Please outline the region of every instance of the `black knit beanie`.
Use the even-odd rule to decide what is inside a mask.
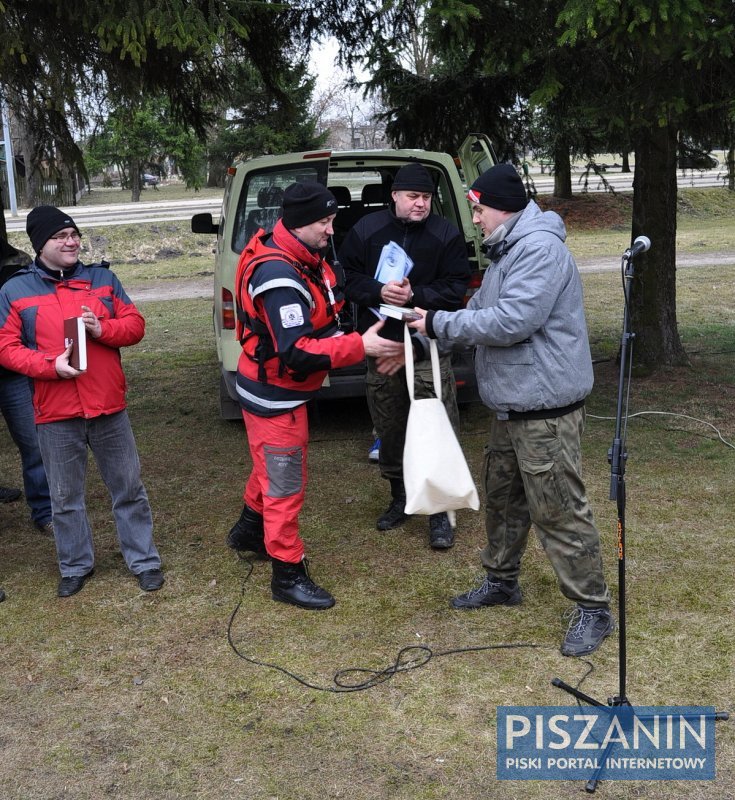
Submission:
[[[337,213],[338,206],[337,201],[332,193],[321,184],[314,182],[301,182],[290,185],[285,189],[282,202],[283,212],[282,218],[284,226],[289,229],[302,227]]]
[[[396,174],[391,189],[394,191],[401,190],[434,193],[435,187],[431,175],[428,170],[423,164],[416,162],[412,162],[401,167]]]
[[[77,226],[70,216],[54,206],[42,205],[31,210],[27,216],[26,225],[26,231],[36,253],[40,253],[43,247],[50,237],[62,229],[72,227],[79,233]]]
[[[522,181],[515,168],[510,164],[505,163],[496,165],[486,171],[475,180],[468,194],[469,200],[495,209],[514,212],[522,210],[527,206],[527,195]]]

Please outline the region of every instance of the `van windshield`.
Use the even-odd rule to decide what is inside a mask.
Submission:
[[[317,161],[308,164],[289,165],[251,172],[247,176],[239,199],[234,222],[231,246],[233,251],[239,254],[255,233],[260,229],[270,233],[281,215],[281,203],[285,188],[294,183],[308,181],[327,184],[327,162]]]
[[[405,159],[370,159],[364,156],[343,158],[333,155],[331,161],[321,160],[305,161],[249,171],[246,175],[238,201],[230,246],[235,253],[240,254],[252,236],[260,229],[270,233],[281,215],[281,203],[285,188],[296,182],[315,181],[328,186],[337,199],[338,210],[334,225],[334,248],[337,252],[348,231],[362,216],[391,206],[391,188],[395,172],[405,163]],[[432,175],[436,188],[432,204],[432,212],[448,219],[462,230],[462,221],[450,178],[443,167],[426,161],[425,165]]]
[[[333,153],[329,174],[329,187],[338,202],[338,211],[334,224],[336,249],[338,250],[348,231],[362,216],[392,206],[391,189],[395,174],[402,163],[384,163],[379,166],[372,166],[366,163],[367,159],[363,158],[357,163],[350,165],[335,158]],[[432,212],[448,219],[460,228],[461,224],[458,210],[446,173],[431,164],[425,164],[434,180],[436,188],[432,203]]]

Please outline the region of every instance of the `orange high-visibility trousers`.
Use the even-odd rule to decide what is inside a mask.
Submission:
[[[305,546],[299,534],[298,518],[304,501],[307,478],[308,422],[306,403],[286,413],[272,417],[262,417],[243,411],[253,467],[245,486],[244,503],[264,517],[265,544],[268,555],[284,562],[295,563],[302,561]]]

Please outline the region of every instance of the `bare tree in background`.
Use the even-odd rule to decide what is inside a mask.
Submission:
[[[429,78],[432,74],[436,59],[427,34],[426,24],[426,6],[422,0],[412,0],[404,4],[403,9],[404,14],[410,22],[408,29],[409,46],[396,50],[396,56],[398,61],[405,69],[422,78]]]
[[[384,111],[379,95],[374,94],[364,98],[361,91],[355,88],[348,81],[314,94],[310,114],[315,120],[317,133],[328,133],[326,144],[334,150],[351,149],[374,149],[386,147],[385,124],[380,118]]]

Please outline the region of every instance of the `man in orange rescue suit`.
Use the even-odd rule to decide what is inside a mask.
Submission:
[[[312,181],[290,185],[284,192],[282,214],[271,235],[259,231],[244,249],[238,267],[235,286],[238,305],[238,333],[243,349],[238,366],[237,387],[254,467],[245,485],[243,512],[227,537],[229,547],[269,556],[272,563],[272,599],[309,609],[325,609],[334,605],[335,597],[312,581],[306,569],[303,543],[299,534],[298,517],[304,501],[307,472],[308,427],[306,403],[319,390],[329,370],[358,363],[368,355],[376,357],[397,356],[404,345],[379,337],[380,321],[363,334],[341,332],[339,314],[343,302],[334,295],[335,276],[322,254],[331,236],[338,203],[325,187]]]

